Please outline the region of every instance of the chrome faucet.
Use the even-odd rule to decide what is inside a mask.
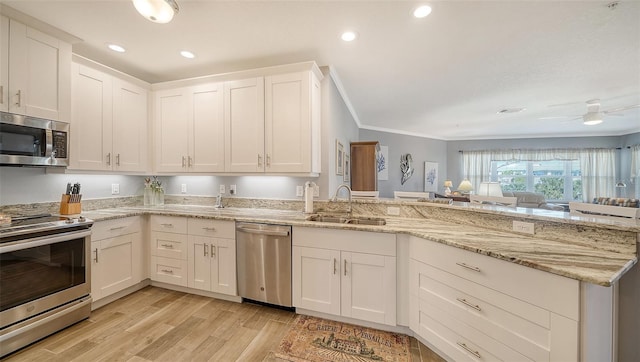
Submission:
[[[216,205],[213,207],[218,208],[222,208],[224,207],[222,203],[222,194],[218,194],[216,198]]]
[[[338,197],[339,191],[343,188],[345,188],[348,192],[348,202],[349,200],[348,209],[348,213],[351,214],[352,212],[352,191],[349,185],[345,184],[340,184],[337,189],[334,196],[331,201],[336,202]]]

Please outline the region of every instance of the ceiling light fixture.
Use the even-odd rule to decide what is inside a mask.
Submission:
[[[157,23],[167,23],[171,21],[175,14],[179,12],[179,8],[177,2],[174,0],[132,0],[134,6],[139,13],[150,21]]]
[[[603,116],[602,112],[589,112],[583,116],[583,124],[591,126],[591,125],[595,125],[599,124],[603,122]]]
[[[430,14],[432,10],[433,9],[429,6],[425,5],[421,6],[420,6],[413,11],[413,16],[417,18],[424,18]]]
[[[191,59],[195,58],[195,54],[189,51],[184,50],[180,52],[181,56],[185,57],[186,58]]]
[[[116,44],[107,44],[108,48],[116,52],[123,53],[127,50],[121,46]]]
[[[525,108],[506,108],[501,110],[500,110],[496,113],[499,114],[516,113],[522,112],[523,111],[527,109]]]
[[[343,41],[350,42],[354,40],[358,37],[358,33],[351,31],[345,31],[341,36],[341,38]]]

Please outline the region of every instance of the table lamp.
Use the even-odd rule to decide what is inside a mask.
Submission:
[[[501,187],[499,183],[500,182],[481,182],[479,186],[478,192],[475,194],[483,196],[488,196],[503,197],[503,195]]]
[[[451,195],[451,188],[453,185],[451,180],[446,180],[444,183],[444,195],[447,196]]]
[[[471,183],[468,179],[464,179],[459,185],[457,190],[464,194],[469,194],[473,189],[473,187]]]

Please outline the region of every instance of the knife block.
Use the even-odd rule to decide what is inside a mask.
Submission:
[[[63,194],[60,205],[60,214],[62,215],[81,214],[81,202],[80,202],[82,195],[77,194],[75,195],[71,195]]]

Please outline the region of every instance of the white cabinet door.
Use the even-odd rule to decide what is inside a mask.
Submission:
[[[214,244],[210,244],[210,254],[212,263],[211,268],[211,291],[229,295],[237,295],[236,251],[236,241],[233,239],[213,239]]]
[[[10,18],[9,45],[9,67],[11,75],[9,82],[9,112],[68,122],[70,105],[70,83],[71,45],[38,31]]]
[[[188,273],[188,286],[191,288],[209,291],[211,290],[211,259],[209,255],[210,250],[211,238],[206,237],[189,235],[188,240],[188,264],[189,268]]]
[[[225,171],[230,172],[263,172],[265,168],[264,145],[264,77],[257,77],[243,80],[224,82],[224,99],[225,105],[224,116],[226,129],[225,134],[226,149],[225,154]]]
[[[340,273],[341,269],[340,262],[340,251],[305,247],[293,246],[293,303],[295,307],[336,315],[340,315]]]
[[[113,170],[120,171],[146,171],[147,123],[147,91],[142,88],[114,77],[113,82],[113,112],[112,141],[113,149],[112,160]]]
[[[213,83],[189,88],[190,97],[189,118],[189,145],[188,170],[194,172],[224,172],[224,153],[225,149],[224,124],[224,104],[223,83]]]
[[[102,298],[101,293],[102,286],[100,280],[102,274],[101,269],[102,264],[98,263],[99,259],[100,247],[100,241],[92,241],[91,244],[91,295],[94,302]]]
[[[96,301],[107,296],[115,293],[134,285],[142,280],[144,276],[144,258],[143,254],[141,233],[137,233],[121,235],[111,238],[96,241],[92,241],[92,251],[91,292],[93,300]]]
[[[102,72],[79,64],[73,63],[73,85],[74,95],[73,99],[71,133],[73,134],[70,154],[72,168],[88,170],[110,170],[113,161],[112,152],[112,91],[112,77]]]
[[[311,108],[310,85],[310,72],[299,72],[288,74],[269,76],[265,77],[265,142],[266,172],[311,172]]]
[[[8,68],[9,36],[9,18],[0,15],[0,111],[8,112]]]
[[[341,312],[343,316],[380,323],[390,325],[396,325],[396,257],[342,251],[341,256],[342,277],[341,290]]]
[[[187,109],[188,101],[188,97],[186,92],[183,88],[156,92],[155,98],[155,111],[156,145],[155,160],[156,170],[162,172],[178,172],[185,171],[187,166],[188,148],[188,113]]]

